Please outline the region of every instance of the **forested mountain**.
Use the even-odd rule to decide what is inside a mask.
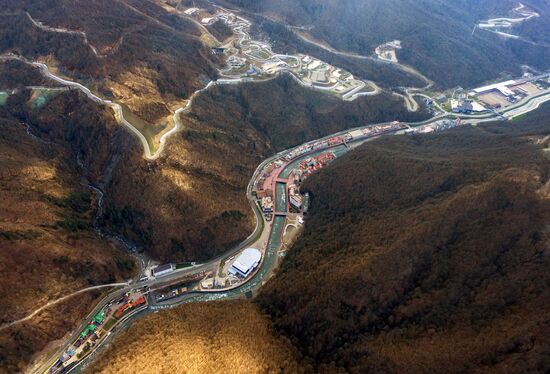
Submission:
[[[521,73],[520,65],[527,64],[540,69],[550,68],[549,20],[550,8],[547,2],[534,0],[522,2],[542,15],[513,28],[526,40],[505,39],[490,32],[479,30],[473,32],[476,25],[482,20],[494,17],[514,17],[513,10],[519,3],[513,0],[491,0],[483,1],[467,0],[451,1],[429,0],[348,0],[342,1],[318,0],[224,0],[228,6],[241,8],[295,26],[295,30],[307,34],[339,51],[351,52],[367,56],[373,55],[376,46],[395,39],[401,40],[403,48],[397,52],[402,63],[411,65],[443,87],[463,86],[470,87],[498,77],[504,71],[516,76]]]
[[[80,1],[49,0],[41,1],[0,0],[0,6],[4,11],[0,13],[0,53],[13,52],[32,60],[47,58],[50,64],[72,79],[85,83],[106,97],[120,100],[137,116],[161,130],[171,113],[171,107],[189,96],[211,79],[218,76],[214,65],[218,59],[210,53],[208,46],[200,40],[201,32],[191,21],[167,11],[153,1]]]
[[[352,102],[345,102],[323,93],[306,90],[289,77],[281,77],[269,82],[215,87],[197,97],[190,115],[184,117],[185,129],[171,140],[167,151],[156,161],[144,164],[139,151],[124,155],[108,182],[105,221],[106,227],[130,239],[155,257],[164,261],[188,261],[205,260],[222,253],[233,244],[246,237],[253,228],[253,219],[244,191],[254,170],[263,159],[283,149],[344,129],[368,123],[398,119],[415,121],[426,118],[426,112],[412,113],[407,111],[399,98],[386,94],[362,98]]]
[[[89,286],[124,281],[135,275],[139,266],[122,243],[159,263],[209,260],[224,253],[249,235],[255,222],[245,190],[257,165],[279,151],[351,127],[397,120],[408,122],[425,120],[430,115],[422,102],[417,112],[408,111],[396,91],[428,84],[416,70],[435,81],[434,90],[460,85],[468,87],[504,75],[521,75],[523,63],[540,70],[550,68],[550,8],[547,1],[527,0],[524,4],[541,15],[512,28],[521,38],[508,40],[474,26],[489,17],[513,16],[514,0],[253,0],[219,0],[252,21],[251,33],[282,52],[310,54],[380,85],[381,93],[346,101],[335,95],[308,89],[286,74],[266,81],[212,86],[195,97],[190,111],[180,115],[181,130],[170,136],[160,157],[144,160],[142,144],[119,122],[113,109],[45,77],[30,61],[43,61],[57,75],[82,83],[97,95],[121,104],[132,122],[143,127],[157,140],[192,93],[219,77],[223,57],[213,52],[206,38],[226,39],[233,32],[221,21],[205,26],[181,14],[182,5],[216,8],[207,0],[0,0],[0,202],[0,372],[24,372],[37,353],[56,348],[56,341],[75,328],[103,294],[98,291],[69,298],[23,322],[5,326],[53,300]],[[543,372],[550,367],[548,220],[550,211],[549,106],[521,120],[474,127],[464,126],[444,133],[385,137],[368,142],[307,179],[302,189],[311,193],[312,203],[304,230],[255,299],[184,306],[173,311],[149,315],[121,335],[90,370],[109,372],[214,372],[232,369],[256,372]],[[375,46],[394,39],[402,40],[399,61],[414,68],[379,62],[372,56]]]
[[[69,130],[61,137],[50,137],[31,124],[41,101],[46,99],[40,92],[21,89],[8,97],[5,104],[0,106],[0,269],[2,273],[0,284],[0,326],[0,373],[14,373],[23,370],[34,355],[53,341],[64,336],[99,299],[102,291],[86,293],[68,300],[38,314],[32,319],[5,329],[5,324],[25,317],[46,303],[86,287],[122,281],[133,275],[136,269],[132,257],[124,250],[96,233],[93,226],[98,198],[83,182],[82,176],[94,182],[99,168],[108,156],[104,148],[108,143],[100,141],[124,131],[114,123],[110,114],[100,110],[94,103],[74,93],[51,91],[50,104],[43,108],[46,112],[55,113],[57,121],[63,121]],[[29,85],[55,86],[22,63],[11,62],[0,65],[0,84],[2,88]],[[80,154],[81,163],[78,165],[76,154]],[[43,129],[47,131],[47,124],[42,122]]]
[[[160,374],[170,372],[201,373],[217,373],[229,371],[240,373],[301,373],[310,372],[300,363],[299,355],[289,342],[277,334],[270,325],[268,319],[253,303],[246,301],[231,301],[190,304],[170,311],[146,317],[129,328],[120,338],[115,340],[112,348],[99,357],[97,361],[88,368],[88,373],[141,373]],[[234,312],[227,313],[228,309]]]
[[[0,62],[0,90],[10,93],[4,106],[0,106],[0,138],[4,193],[0,240],[10,250],[2,253],[3,276],[0,286],[4,300],[1,319],[3,323],[25,316],[40,305],[77,289],[124,279],[130,275],[132,263],[121,247],[99,238],[93,230],[94,220],[104,232],[122,237],[158,261],[201,261],[222,253],[249,234],[254,226],[244,191],[255,168],[263,159],[281,149],[352,126],[395,119],[414,120],[425,118],[425,113],[408,113],[399,98],[386,94],[368,97],[349,103],[322,93],[308,91],[286,76],[265,83],[217,87],[199,96],[190,115],[185,117],[186,129],[172,138],[165,153],[157,160],[144,162],[140,145],[128,131],[117,123],[111,110],[93,102],[76,90],[47,91],[46,87],[56,87],[55,83],[42,77],[37,69],[18,61]],[[36,352],[74,327],[99,294],[91,294],[69,300],[6,332],[0,342],[0,357],[4,357],[3,368],[25,367]],[[101,188],[104,193],[101,215],[95,220],[97,197],[88,187],[88,183]],[[71,309],[70,318],[53,319],[54,314]],[[21,273],[33,286],[20,281]]]
[[[277,276],[262,290],[258,302],[271,316],[276,328],[317,364],[317,370],[331,372],[338,368],[354,372],[544,372],[549,366],[550,338],[548,321],[550,290],[548,247],[549,189],[549,162],[543,145],[534,145],[550,134],[549,107],[544,114],[518,123],[465,128],[434,135],[391,137],[368,143],[307,180],[305,187],[314,196],[303,234],[291,250]]]
[[[549,286],[548,233],[549,203],[548,106],[540,115],[513,123],[461,128],[441,135],[393,136],[369,142],[339,159],[305,182],[313,198],[304,232],[290,249],[277,274],[261,290],[253,305],[247,301],[219,302],[210,306],[182,305],[173,311],[148,316],[117,338],[112,346],[102,354],[88,372],[126,373],[128,361],[147,371],[160,372],[167,367],[185,370],[212,370],[230,357],[233,369],[250,372],[387,373],[545,373],[550,364]],[[203,342],[213,342],[217,345],[206,355]],[[175,340],[187,354],[173,354]],[[281,334],[298,352],[291,350],[276,334]],[[259,319],[258,307],[268,314],[269,319]],[[222,331],[210,329],[224,320]],[[190,337],[201,343],[187,346]]]

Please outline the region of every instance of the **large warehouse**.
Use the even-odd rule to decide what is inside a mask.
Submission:
[[[239,275],[243,277],[247,277],[258,265],[261,259],[261,253],[258,249],[252,248],[248,248],[243,251],[229,268],[229,273],[235,275]]]
[[[157,267],[152,270],[152,275],[155,277],[160,277],[168,274],[175,270],[175,265],[170,263],[171,264],[166,264],[157,266]]]

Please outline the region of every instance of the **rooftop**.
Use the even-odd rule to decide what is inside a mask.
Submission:
[[[158,273],[174,269],[174,265],[170,263],[171,264],[166,264],[160,265],[153,269],[153,273],[155,274],[159,274]]]
[[[247,248],[242,252],[232,265],[234,268],[244,275],[248,275],[251,270],[256,267],[261,259],[261,253],[258,249],[252,248]]]
[[[482,93],[484,92],[509,86],[518,83],[514,80],[510,80],[508,81],[494,84],[477,88],[473,90],[476,93]]]

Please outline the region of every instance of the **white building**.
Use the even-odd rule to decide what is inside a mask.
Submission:
[[[247,277],[258,265],[261,259],[261,253],[258,249],[252,248],[247,248],[240,254],[228,270],[230,274],[239,275],[243,277]]]
[[[473,110],[473,106],[471,102],[470,101],[462,100],[458,100],[452,99],[451,102],[451,108],[453,113],[467,113],[472,111]]]
[[[507,96],[513,96],[514,92],[509,89],[508,86],[516,85],[518,83],[514,80],[510,80],[508,81],[494,84],[474,89],[472,93],[470,93],[474,95],[487,93],[491,91],[499,91],[502,95]]]
[[[357,129],[359,130],[354,130],[348,133],[350,134],[351,139],[357,139],[361,138],[365,135],[362,129]]]
[[[184,13],[191,16],[195,15],[199,10],[198,8],[190,8],[186,10],[185,9]]]
[[[166,264],[157,266],[157,267],[152,270],[152,275],[155,277],[160,277],[168,274],[175,270],[175,265],[170,263],[171,264]]]

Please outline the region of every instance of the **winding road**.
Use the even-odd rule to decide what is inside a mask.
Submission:
[[[91,100],[99,104],[110,107],[114,112],[116,120],[138,138],[143,147],[144,157],[149,160],[157,159],[163,152],[169,138],[183,128],[181,116],[189,112],[195,97],[206,90],[215,85],[224,84],[232,84],[246,82],[264,82],[271,79],[286,71],[281,71],[271,77],[269,76],[262,79],[252,79],[244,75],[228,78],[221,78],[210,82],[203,88],[196,91],[188,98],[185,106],[178,109],[173,113],[173,127],[163,134],[159,140],[158,148],[153,147],[143,133],[124,116],[123,108],[119,103],[102,98],[80,83],[69,80],[53,73],[46,64],[36,61],[32,61],[22,56],[11,53],[0,55],[0,60],[17,60],[40,69],[42,75],[66,87],[80,90]],[[240,45],[255,43],[267,46],[270,51],[272,48],[266,43],[252,40],[248,30],[251,26],[251,22],[218,6],[222,15],[228,19],[235,19],[239,21],[233,25],[232,30]],[[113,49],[108,54],[100,54],[94,46],[90,44],[86,32],[71,30],[59,27],[53,27],[45,25],[41,22],[34,19],[29,13],[25,12],[32,25],[44,32],[52,32],[78,36],[82,38],[84,44],[88,46],[96,57],[103,58],[112,53]],[[346,101],[352,101],[361,96],[378,94],[382,90],[371,81],[363,84],[344,94],[341,98]],[[122,1],[122,3],[126,6],[141,15],[164,27],[168,26]],[[211,37],[213,37],[207,29],[193,18],[184,14],[176,7],[175,11],[181,16],[192,20],[202,31],[206,30]],[[294,79],[303,86],[328,91],[319,86],[305,83],[291,72]],[[124,36],[123,34],[113,48],[119,49],[122,43]],[[362,91],[369,83],[373,86],[373,91]],[[267,62],[271,57],[260,62]],[[223,70],[218,72],[223,77]]]
[[[128,316],[117,326],[93,349],[92,353],[84,357],[71,371],[78,372],[89,363],[102,348],[113,338],[115,334],[121,331],[133,321],[143,316],[161,309],[170,308],[186,303],[236,298],[241,298],[249,291],[257,291],[275,271],[278,255],[281,248],[281,236],[287,221],[286,217],[278,217],[272,222],[266,221],[253,194],[253,187],[267,165],[277,160],[283,159],[289,154],[302,147],[343,135],[355,130],[359,130],[384,125],[380,124],[345,130],[278,153],[262,162],[255,171],[247,187],[246,193],[250,206],[254,213],[256,221],[256,225],[254,230],[247,239],[221,256],[205,263],[189,268],[176,271],[165,277],[138,282],[99,286],[100,287],[118,286],[123,287],[110,293],[94,308],[83,322],[54,354],[37,364],[31,373],[45,373],[52,365],[71,345],[93,315],[98,312],[110,302],[126,293],[135,291],[146,287],[150,289],[168,282],[176,282],[180,279],[185,279],[194,274],[218,270],[221,261],[236,255],[245,248],[257,245],[260,238],[268,236],[267,246],[259,266],[255,274],[247,278],[243,282],[222,290],[208,290],[186,294],[172,302],[162,305],[153,304],[138,310]],[[498,113],[489,113],[483,116],[473,116],[444,113],[436,117],[420,122],[402,124],[408,128],[413,128],[433,124],[446,119],[463,118],[462,124],[469,124],[476,125],[480,123],[495,121],[503,116]],[[337,157],[345,153],[355,146],[379,137],[379,134],[352,141],[344,147],[340,145],[328,146],[324,148],[301,154],[296,158],[289,161],[283,169],[291,167],[299,160],[308,157],[313,153],[339,149]],[[535,110],[542,103],[550,100],[550,93],[546,93],[520,104],[511,110],[525,112]],[[53,305],[47,304],[24,319],[30,319],[41,311]],[[403,130],[394,130],[386,134],[403,134]],[[54,302],[54,304],[74,295],[71,294]],[[82,290],[76,293],[88,291]],[[11,324],[20,323],[15,321]]]
[[[36,309],[31,313],[25,317],[0,326],[0,332],[10,327],[23,322],[30,320],[44,310],[49,308],[76,295],[88,292],[105,288],[122,287],[128,286],[128,283],[113,283],[107,284],[94,286],[86,288],[76,291],[57,299],[48,302],[42,306]]]
[[[51,357],[45,357],[31,372],[45,373],[73,343],[92,316],[121,295],[141,289],[155,287],[170,281],[177,281],[198,273],[215,271],[221,262],[263,239],[268,238],[264,255],[256,273],[242,282],[232,287],[222,290],[207,291],[185,295],[173,303],[161,306],[152,305],[127,316],[121,324],[109,332],[108,336],[96,346],[91,354],[85,357],[74,369],[78,370],[86,365],[105,344],[117,333],[136,319],[144,315],[166,307],[172,307],[184,303],[243,297],[244,293],[258,290],[275,271],[278,256],[281,246],[281,230],[285,228],[286,218],[276,218],[273,223],[266,221],[253,194],[253,187],[267,165],[290,154],[302,145],[280,152],[261,163],[256,169],[247,187],[246,195],[256,220],[255,228],[248,238],[223,255],[210,261],[189,268],[176,271],[162,278],[94,286],[77,291],[46,303],[25,317],[11,322],[0,327],[0,331],[17,324],[31,319],[43,311],[69,298],[82,293],[100,289],[115,287],[118,289],[108,293],[64,342]],[[201,93],[218,84],[233,84],[243,82],[246,78],[222,79],[210,82],[203,88],[193,93],[185,106],[177,109],[173,115],[174,127],[161,136],[159,148],[153,152],[145,136],[125,118],[121,105],[112,101],[101,98],[82,84],[68,80],[51,72],[47,65],[12,54],[0,55],[0,60],[17,60],[38,68],[42,75],[66,87],[80,90],[92,101],[109,107],[113,110],[118,121],[139,138],[144,150],[144,156],[148,159],[156,159],[161,155],[170,136],[182,128],[181,115],[190,111],[194,99]],[[452,114],[435,104],[443,114],[422,122],[404,124],[410,128],[427,125],[446,119],[462,118],[464,124],[475,124],[492,121],[512,113],[507,117],[512,118],[538,108],[543,102],[550,101],[550,92],[545,92],[498,112],[492,112],[482,115],[468,115]],[[432,98],[426,95],[415,92],[419,88],[408,88],[404,97],[406,104],[410,110],[418,110],[418,105],[412,96]],[[350,131],[376,126],[369,125],[356,129],[349,129],[306,143],[310,144],[346,134]],[[371,59],[372,57],[362,56],[335,51],[328,47],[303,39],[331,52],[344,55],[349,57]],[[361,92],[362,87],[345,94],[343,100],[352,100],[369,92]],[[412,68],[397,64],[425,80],[428,88],[434,83]],[[374,136],[353,141],[354,146],[378,137]],[[246,41],[248,33],[241,29],[239,36],[242,43]],[[334,150],[342,145],[325,147],[322,151]],[[48,28],[35,20],[29,15],[34,24],[42,28]],[[56,32],[81,33],[56,28]],[[300,155],[300,159],[311,155],[311,152]],[[338,148],[341,155],[350,149],[344,149]],[[396,130],[392,133],[402,133]],[[290,162],[284,167],[290,167]],[[292,74],[295,79],[300,80]]]

